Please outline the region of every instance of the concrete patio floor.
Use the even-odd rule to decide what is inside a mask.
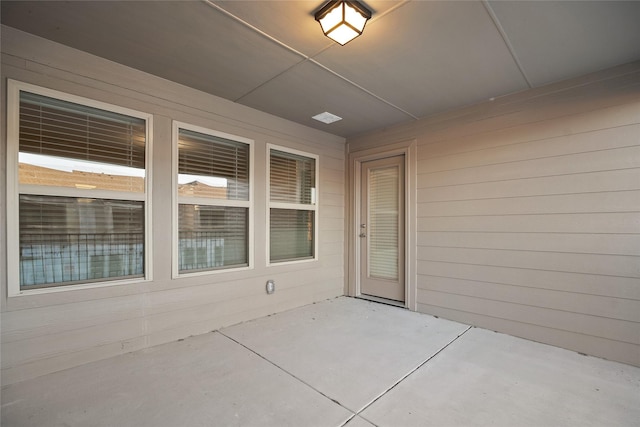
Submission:
[[[640,426],[640,368],[619,364],[398,308],[356,299],[342,297],[222,329],[218,331],[73,368],[2,388],[2,426],[137,426],[343,426],[352,427],[381,426],[459,426],[472,425],[511,426]]]

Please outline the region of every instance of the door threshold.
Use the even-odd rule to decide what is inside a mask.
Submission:
[[[370,295],[362,294],[355,297],[357,298],[388,305],[404,308],[406,308],[405,303],[401,301],[393,300],[374,296]]]

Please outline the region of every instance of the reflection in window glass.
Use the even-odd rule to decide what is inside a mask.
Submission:
[[[178,213],[177,272],[184,273],[249,266],[249,218],[250,196],[250,144],[222,137],[213,132],[209,133],[179,127],[177,131],[178,169],[177,183]]]

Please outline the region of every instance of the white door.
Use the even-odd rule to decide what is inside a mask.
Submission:
[[[359,231],[360,257],[360,294],[397,301],[405,302],[404,257],[405,237],[405,188],[404,155],[362,162],[361,173],[361,191]]]

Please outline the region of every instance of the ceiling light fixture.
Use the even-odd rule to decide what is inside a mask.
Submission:
[[[371,11],[357,1],[331,0],[326,4],[315,14],[315,18],[320,24],[324,34],[341,45],[344,45],[358,36],[362,34],[366,23],[371,17]]]

